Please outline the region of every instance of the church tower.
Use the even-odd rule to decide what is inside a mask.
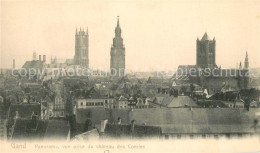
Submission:
[[[207,34],[208,33],[205,33],[201,40],[197,39],[197,46],[196,65],[200,68],[208,68],[212,69],[217,68],[217,66],[215,62],[215,56],[216,58],[215,49],[216,44],[215,37],[211,41],[210,39]]]
[[[123,38],[121,36],[121,29],[119,23],[119,18],[118,16],[117,25],[115,29],[115,37],[113,39],[113,43],[111,47],[110,57],[111,55],[110,61],[110,65],[111,75],[114,76],[123,76],[125,71],[125,47],[123,43]]]
[[[244,63],[244,69],[248,69],[249,67],[248,53],[246,51],[246,55]]]
[[[89,68],[89,42],[88,37],[89,39],[88,30],[84,31],[85,30],[80,28],[79,33],[77,29],[76,28],[75,41],[75,49],[74,64],[76,65],[80,65],[80,66],[85,68]]]

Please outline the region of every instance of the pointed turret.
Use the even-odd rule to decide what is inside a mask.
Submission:
[[[242,69],[242,65],[240,60],[239,69]]]
[[[78,33],[78,31],[76,27],[76,36]]]

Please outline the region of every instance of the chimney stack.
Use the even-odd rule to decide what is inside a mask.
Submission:
[[[43,62],[46,62],[46,55],[43,55]]]
[[[101,125],[100,132],[105,132],[105,129],[108,122],[108,120],[101,120]]]
[[[133,133],[134,132],[135,124],[135,120],[132,120],[131,123],[131,132]]]
[[[39,61],[41,61],[41,55],[39,55]]]

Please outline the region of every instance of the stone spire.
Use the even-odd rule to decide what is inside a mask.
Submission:
[[[121,37],[121,30],[119,22],[119,16],[116,17],[118,17],[117,22],[117,27],[115,29],[115,36],[117,37]]]
[[[246,50],[246,55],[244,64],[244,68],[247,69],[249,68],[249,65],[248,54]]]

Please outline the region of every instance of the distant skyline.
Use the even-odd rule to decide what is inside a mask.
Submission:
[[[109,68],[110,62],[110,51],[111,47],[117,20],[117,16],[120,16],[120,24],[122,31],[122,36],[124,40],[126,56],[126,69],[132,70],[139,67],[156,70],[157,68],[168,69],[176,68],[180,65],[196,65],[196,41],[198,37],[200,40],[206,31],[211,39],[216,38],[216,64],[224,68],[235,68],[240,61],[244,64],[245,55],[248,50],[250,68],[256,67],[260,67],[260,0],[238,0],[219,1],[215,0],[207,1],[203,0],[197,1],[161,1],[157,0],[147,1],[122,1],[114,0],[110,1],[104,0],[75,1],[65,0],[21,0],[17,1],[13,0],[1,0],[1,37],[0,68],[11,68],[13,59],[16,59],[16,67],[22,67],[26,60],[31,60],[34,51],[38,54],[47,56],[47,63],[49,63],[51,56],[57,56],[58,59],[73,59],[75,52],[75,34],[76,28],[88,28],[89,36],[89,62],[90,68],[106,67]]]

